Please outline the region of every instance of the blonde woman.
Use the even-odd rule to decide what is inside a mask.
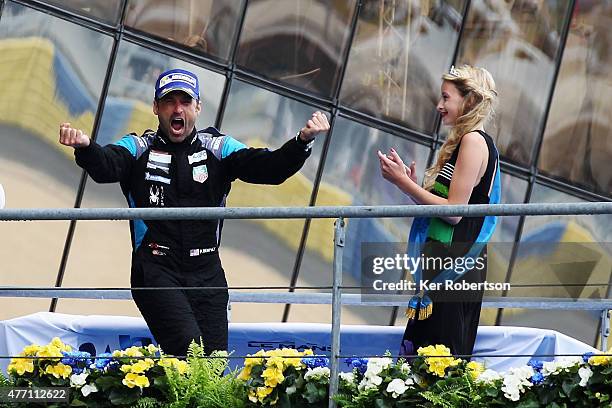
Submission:
[[[400,352],[406,355],[413,355],[419,347],[440,344],[450,347],[452,353],[458,355],[472,354],[479,320],[484,286],[476,284],[477,290],[464,290],[463,282],[480,284],[486,279],[486,242],[490,239],[496,224],[496,217],[415,218],[410,234],[408,252],[411,257],[422,257],[421,267],[415,273],[415,281],[421,283],[427,282],[428,286],[420,285],[420,292],[411,299],[407,313],[408,321]],[[493,113],[497,97],[494,80],[487,70],[466,65],[452,70],[442,76],[441,95],[437,108],[444,125],[451,127],[448,137],[440,150],[436,163],[426,171],[423,187],[416,183],[415,162],[407,167],[394,149],[387,154],[378,151],[382,176],[420,204],[430,205],[477,204],[499,203],[500,191],[498,153],[492,139],[484,130],[484,126]]]

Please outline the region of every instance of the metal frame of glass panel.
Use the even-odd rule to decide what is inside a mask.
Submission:
[[[40,11],[99,32],[113,36],[115,40],[107,69],[101,97],[95,117],[92,137],[96,137],[120,41],[129,41],[165,54],[197,64],[205,68],[225,75],[227,79],[215,123],[218,128],[222,123],[225,107],[234,78],[316,107],[331,112],[330,134],[333,133],[335,119],[340,116],[392,134],[430,147],[431,151],[428,162],[430,165],[435,155],[435,150],[441,145],[440,134],[440,120],[437,118],[436,131],[431,135],[420,133],[401,125],[395,124],[343,106],[339,101],[340,88],[346,72],[347,61],[356,29],[362,2],[357,2],[348,37],[349,45],[344,52],[339,80],[331,98],[324,98],[269,80],[251,71],[247,72],[236,67],[235,60],[248,2],[244,4],[238,19],[239,27],[232,41],[229,60],[226,64],[214,58],[194,52],[179,45],[150,37],[143,33],[123,26],[128,1],[122,2],[121,19],[117,25],[95,19],[46,3],[42,0],[0,0],[0,17],[5,4],[9,1]],[[540,173],[537,168],[544,133],[559,72],[576,0],[571,0],[565,20],[560,41],[560,46],[554,61],[554,75],[544,112],[544,117],[536,138],[535,158],[530,166],[520,166],[510,163],[502,162],[503,172],[528,181],[525,203],[530,201],[535,182],[542,185],[591,201],[611,201],[612,197],[603,196]],[[57,277],[57,284],[61,285],[75,227],[74,220],[70,225]],[[316,198],[329,143],[328,137],[323,147],[322,161],[318,168],[309,205],[314,205]],[[291,282],[296,283],[310,222],[307,221],[302,234],[301,243],[296,259]],[[456,60],[464,29],[465,17],[471,8],[471,1],[467,0],[463,12],[463,19],[452,60]],[[74,206],[79,208],[87,179],[83,171]],[[514,240],[518,241],[523,231],[524,217],[521,217]],[[509,268],[507,282],[510,277],[515,254],[513,250]],[[55,308],[56,300],[51,302],[51,310]],[[392,316],[390,324],[396,319]],[[287,317],[288,309],[283,317]]]

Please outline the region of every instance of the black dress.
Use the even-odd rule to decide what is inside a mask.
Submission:
[[[483,294],[483,290],[443,290],[429,291],[428,296],[433,300],[433,310],[431,316],[424,320],[413,319],[408,322],[400,349],[401,355],[414,355],[419,347],[442,344],[450,348],[454,355],[472,355],[479,321]],[[463,217],[459,223],[453,226],[440,219],[431,219],[426,244],[423,250],[424,258],[436,257],[456,259],[464,255],[477,239],[483,225],[484,217]],[[488,204],[490,190],[497,166],[497,151],[491,137],[484,132],[479,131],[486,141],[489,152],[487,168],[478,185],[474,187],[468,204]],[[461,144],[461,141],[456,147],[451,157],[441,170],[435,181],[433,193],[446,198]],[[458,283],[484,282],[486,278],[486,262],[483,268],[473,268],[457,280]],[[440,272],[439,265],[423,268],[423,280],[431,280]],[[486,259],[486,246],[480,255],[481,259]]]

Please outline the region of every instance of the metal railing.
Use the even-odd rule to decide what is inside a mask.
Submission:
[[[330,391],[329,407],[336,407],[331,397],[337,393],[339,372],[341,305],[405,306],[405,297],[390,298],[387,294],[384,301],[369,300],[363,303],[358,294],[342,294],[342,255],[345,239],[345,218],[428,217],[445,217],[454,216],[469,217],[493,215],[505,216],[578,215],[612,214],[612,202],[591,202],[587,203],[559,203],[435,206],[411,206],[299,207],[207,208],[193,208],[83,209],[0,209],[0,221],[57,220],[124,220],[145,219],[149,220],[224,219],[278,219],[301,218],[336,218],[334,229],[333,282],[330,293],[270,293],[254,292],[246,293],[230,291],[230,300],[236,302],[276,303],[332,304],[332,333]],[[483,302],[484,307],[505,308],[519,307],[524,308],[579,310],[596,310],[601,312],[601,346],[605,349],[610,330],[610,319],[609,312],[612,308],[612,299],[588,300],[529,298],[485,298]],[[61,297],[107,299],[131,299],[130,289],[46,288],[23,287],[1,287],[0,297]]]

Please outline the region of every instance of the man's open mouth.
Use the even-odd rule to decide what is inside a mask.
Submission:
[[[180,118],[173,118],[171,121],[171,126],[174,131],[181,131],[184,127],[184,119]]]

